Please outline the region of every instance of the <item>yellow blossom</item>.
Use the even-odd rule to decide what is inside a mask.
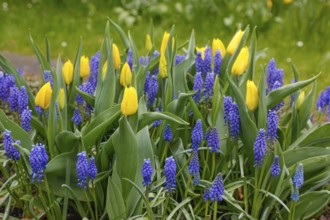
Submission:
[[[197,47],[196,46],[196,51],[199,52],[201,52],[201,56],[204,61],[204,56],[206,48],[207,47],[199,47],[201,48]]]
[[[107,61],[106,61],[103,66],[102,71],[102,81],[104,79],[107,71],[108,63]]]
[[[232,71],[231,71],[233,75],[239,76],[240,75],[247,69],[249,60],[249,50],[247,46],[246,46],[242,48],[235,61],[232,67]]]
[[[149,34],[147,34],[146,37],[146,48],[149,53],[152,49],[152,43],[151,38]]]
[[[39,106],[44,109],[47,109],[49,107],[52,93],[52,89],[50,83],[51,82],[48,82],[42,86],[36,95],[35,100],[35,105]]]
[[[64,64],[62,68],[62,73],[65,84],[67,85],[71,84],[71,83],[73,79],[73,74],[74,68],[72,62],[69,60],[67,60]]]
[[[131,70],[129,65],[126,61],[122,68],[120,75],[120,84],[125,87],[129,85],[130,85],[132,76]]]
[[[266,0],[266,7],[270,9],[272,8],[273,4],[272,0]]]
[[[169,40],[170,34],[166,32],[165,32],[163,36],[163,37],[160,50],[160,54],[164,54],[166,52],[167,46]],[[175,40],[173,36],[172,41],[172,49],[174,48],[174,44]]]
[[[89,58],[85,56],[81,56],[80,61],[80,77],[83,78],[88,77],[90,73],[90,71]]]
[[[283,3],[286,4],[290,4],[294,1],[292,0],[283,0]]]
[[[126,116],[128,116],[136,113],[138,108],[138,99],[136,89],[133,87],[125,87],[123,98],[121,104],[121,112]]]
[[[230,42],[227,48],[227,52],[229,55],[233,55],[239,44],[241,40],[244,33],[244,31],[239,30],[234,36]]]
[[[223,43],[220,39],[216,38],[214,40],[213,38],[212,45],[212,54],[214,58],[215,55],[217,50],[220,50],[221,55],[222,59],[224,57],[226,53],[226,49]]]
[[[167,71],[167,63],[166,58],[164,54],[162,54],[160,55],[159,68],[159,73],[162,78],[166,78],[168,74]]]
[[[115,70],[116,69],[118,69],[120,65],[121,61],[120,54],[118,47],[114,42],[112,45],[112,52],[114,63]]]
[[[305,98],[305,92],[303,91],[302,90],[296,102],[296,107],[298,110],[301,106]]]
[[[254,111],[257,107],[259,102],[259,99],[258,90],[254,82],[249,80],[247,81],[246,96],[246,104],[248,108],[250,111]]]
[[[65,95],[65,91],[64,88],[60,88],[57,99],[58,104],[61,110],[62,109],[63,109],[65,105],[66,99]]]

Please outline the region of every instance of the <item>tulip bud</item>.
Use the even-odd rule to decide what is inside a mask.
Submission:
[[[131,70],[129,65],[126,61],[122,68],[120,76],[120,84],[125,87],[129,85],[130,85],[132,76]]]
[[[246,46],[242,48],[235,61],[232,67],[232,74],[236,76],[238,76],[240,75],[247,69],[249,60],[249,50],[247,46]]]
[[[114,42],[112,45],[112,52],[114,63],[115,70],[116,69],[118,69],[120,65],[121,61],[119,50],[116,44]]]
[[[60,88],[57,99],[58,104],[61,110],[62,109],[63,109],[65,105],[65,100],[66,102],[65,98],[66,100],[64,88]]]
[[[165,32],[163,36],[162,42],[160,50],[160,53],[163,54],[166,52],[167,46],[169,40],[170,34],[166,32]],[[175,40],[173,36],[172,41],[172,49],[174,48],[174,44]]]
[[[271,9],[273,5],[273,4],[272,0],[267,0],[266,5],[267,8]]]
[[[220,50],[221,55],[222,59],[224,57],[226,53],[226,49],[224,45],[221,40],[217,38],[218,39],[213,39],[212,44],[212,56],[214,57],[216,53],[217,50]]]
[[[72,62],[69,60],[67,60],[64,64],[62,68],[62,73],[64,81],[66,85],[70,85],[73,79],[73,74],[74,68]]]
[[[168,74],[167,71],[167,63],[166,58],[164,54],[162,54],[160,55],[159,68],[159,73],[162,78],[166,78]]]
[[[90,73],[90,71],[89,58],[85,56],[81,56],[80,63],[80,77],[83,78],[88,77]]]
[[[294,1],[292,0],[283,0],[283,3],[286,4],[290,4]]]
[[[305,92],[303,91],[302,90],[296,102],[296,107],[298,110],[301,106],[305,98]]]
[[[108,62],[106,61],[103,66],[102,71],[102,80],[105,78],[107,70],[108,64]]]
[[[147,34],[146,37],[146,48],[149,53],[152,49],[152,43],[151,38],[149,34]]]
[[[123,98],[121,104],[121,112],[126,116],[128,116],[136,113],[138,108],[138,99],[136,89],[133,87],[125,87]]]
[[[249,80],[247,81],[246,100],[246,104],[248,108],[250,111],[254,111],[257,107],[259,102],[258,90],[254,82]]]
[[[244,33],[244,31],[239,30],[234,36],[230,42],[227,48],[227,52],[229,55],[233,55],[239,44]]]
[[[50,83],[51,82],[48,82],[42,86],[36,95],[35,100],[35,105],[39,106],[44,109],[47,109],[49,107],[50,103],[50,101],[52,93],[52,89]]]
[[[196,51],[199,52],[201,52],[201,56],[204,61],[204,56],[206,48],[207,47],[199,47],[201,48],[197,47],[196,46]]]

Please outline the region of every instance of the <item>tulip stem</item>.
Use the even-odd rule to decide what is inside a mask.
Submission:
[[[169,142],[166,142],[165,145],[162,156],[161,155],[160,165],[162,165],[164,160],[166,156],[167,150],[168,152]]]
[[[213,220],[216,220],[217,218],[217,209],[218,201],[215,201],[214,204],[214,208],[213,212],[214,210],[213,215]]]
[[[166,82],[164,77],[162,80],[162,110],[163,108],[165,112],[166,111],[165,100],[165,86]]]

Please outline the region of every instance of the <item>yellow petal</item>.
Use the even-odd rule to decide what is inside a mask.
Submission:
[[[125,87],[129,85],[130,85],[131,81],[132,74],[131,71],[129,64],[126,61],[122,68],[120,76],[120,84]]]
[[[89,58],[85,56],[81,56],[80,63],[80,77],[83,78],[88,77],[90,73],[90,71]]]
[[[235,61],[232,67],[232,71],[231,71],[233,75],[238,76],[242,74],[247,69],[249,60],[249,50],[247,46],[246,46],[242,48]]]
[[[306,92],[302,91],[299,96],[296,102],[296,107],[298,110],[301,106],[305,98],[305,93]]]
[[[74,68],[72,62],[69,60],[67,60],[64,64],[62,68],[62,73],[65,84],[67,85],[71,84],[71,83],[73,79],[73,74]]]
[[[60,88],[57,99],[58,104],[61,110],[62,109],[63,109],[65,105],[66,99],[65,95],[65,91],[64,88]]]
[[[120,54],[118,47],[114,42],[112,45],[112,52],[113,56],[114,64],[115,69],[118,69],[120,65],[121,61]]]
[[[146,48],[149,53],[152,49],[152,43],[151,38],[149,34],[147,34],[146,37]]]
[[[108,64],[107,61],[106,61],[103,66],[102,71],[102,80],[105,78],[107,70],[108,65],[106,64]]]
[[[50,101],[52,93],[52,89],[50,83],[51,82],[48,82],[42,86],[36,95],[35,100],[35,105],[39,106],[44,109],[47,109],[49,107],[50,103]]]
[[[201,48],[197,47],[196,46],[196,51],[199,52],[201,52],[201,56],[204,61],[204,56],[206,48],[207,47],[199,47]]]
[[[226,53],[226,49],[224,45],[221,40],[217,38],[218,39],[213,39],[212,44],[212,54],[214,58],[215,55],[217,50],[220,50],[221,55],[222,59],[224,57]]]
[[[249,80],[247,82],[246,100],[246,104],[248,108],[250,111],[254,111],[257,107],[259,102],[259,99],[258,90],[254,82]]]
[[[136,113],[138,108],[138,100],[137,93],[134,87],[125,87],[122,103],[121,101],[121,112],[126,116],[128,116]]]
[[[166,58],[164,54],[161,54],[160,57],[159,69],[159,73],[162,78],[166,78],[167,76],[167,63]]]
[[[239,44],[244,33],[244,31],[239,30],[234,36],[230,42],[227,48],[227,52],[229,55],[233,55],[238,46],[238,44]]]

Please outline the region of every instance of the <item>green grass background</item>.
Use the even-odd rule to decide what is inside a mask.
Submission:
[[[84,54],[91,56],[100,48],[107,19],[109,17],[120,24],[125,31],[130,31],[141,55],[145,55],[145,35],[150,31],[150,20],[153,20],[154,26],[155,46],[159,48],[163,32],[175,25],[176,40],[180,44],[189,39],[190,33],[194,28],[196,37],[196,46],[210,45],[213,38],[220,38],[226,46],[239,27],[245,28],[248,24],[258,27],[257,37],[258,41],[257,49],[265,52],[263,57],[258,60],[256,72],[260,72],[262,65],[266,65],[270,58],[274,57],[279,68],[283,68],[285,72],[285,80],[288,84],[293,76],[288,60],[293,60],[301,74],[301,80],[308,78],[320,72],[323,73],[318,81],[318,90],[323,90],[330,82],[330,30],[330,0],[297,0],[287,6],[280,0],[273,0],[273,7],[270,9],[266,7],[266,0],[189,0],[144,0],[100,1],[84,0],[80,1],[68,0],[44,0],[20,1],[9,0],[1,1],[0,16],[0,51],[9,51],[24,54],[33,54],[33,50],[29,42],[28,31],[43,50],[44,48],[44,36],[47,35],[51,45],[52,58],[61,55],[63,60],[74,59],[80,36],[82,37]],[[121,50],[123,46],[117,33],[112,27],[112,35]],[[298,42],[302,42],[303,46],[297,46]]]

